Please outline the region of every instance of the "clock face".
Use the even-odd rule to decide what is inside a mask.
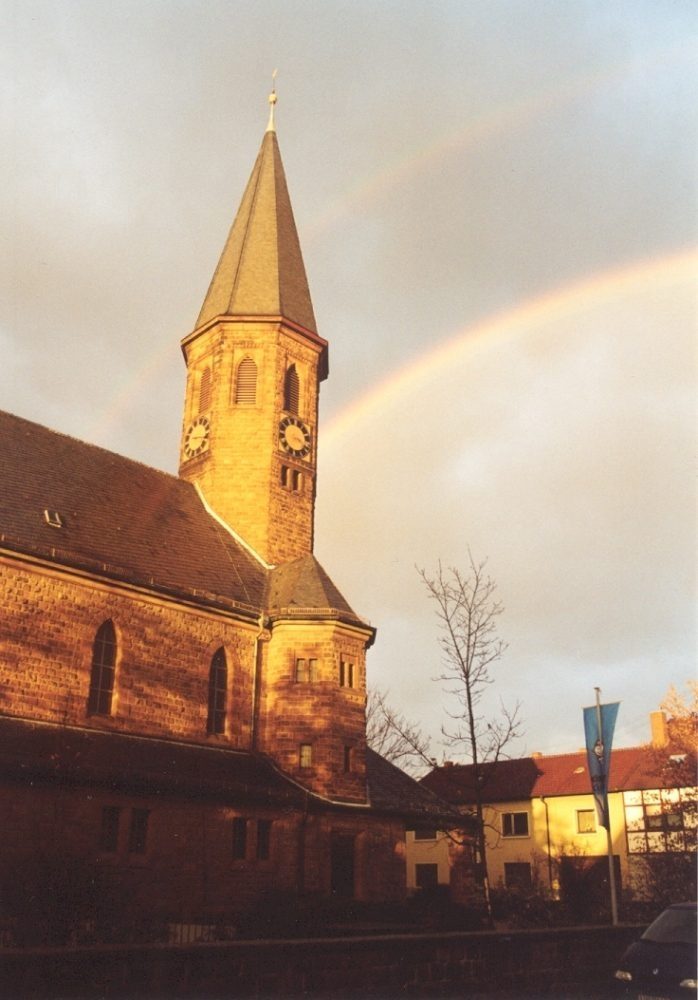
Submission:
[[[194,458],[208,449],[210,425],[206,417],[200,416],[190,425],[185,435],[184,452],[187,458]]]
[[[302,421],[295,417],[287,416],[280,421],[279,428],[279,441],[281,446],[287,453],[296,458],[306,458],[311,452],[311,439],[310,430]]]

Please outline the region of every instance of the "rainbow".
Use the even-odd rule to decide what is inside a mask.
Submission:
[[[416,384],[463,360],[467,354],[495,340],[515,337],[531,327],[546,326],[566,316],[579,314],[606,301],[634,294],[649,287],[658,289],[684,282],[695,285],[698,274],[698,248],[687,248],[658,259],[646,260],[608,270],[525,301],[464,329],[440,343],[432,350],[417,357],[382,382],[374,386],[334,417],[322,431],[322,446],[331,446],[360,421],[367,419],[405,394],[414,390]]]
[[[339,221],[355,212],[357,207],[393,191],[409,177],[432,168],[456,150],[485,141],[494,135],[526,126],[529,122],[554,113],[575,102],[619,84],[639,68],[634,58],[607,65],[560,83],[553,91],[547,89],[523,96],[517,100],[498,105],[471,119],[464,127],[451,129],[417,152],[410,151],[409,156],[393,160],[385,168],[345,190],[307,225],[301,228],[301,245],[310,246]],[[695,50],[692,38],[660,48],[646,53],[642,68],[645,74],[668,63],[694,58]]]

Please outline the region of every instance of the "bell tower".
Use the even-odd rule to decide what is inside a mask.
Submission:
[[[197,484],[210,507],[269,565],[278,565],[313,552],[319,384],[328,375],[327,342],[318,336],[307,280],[276,135],[274,117],[276,94],[271,92],[269,121],[255,165],[193,331],[181,343],[188,370],[180,458],[180,476]]]

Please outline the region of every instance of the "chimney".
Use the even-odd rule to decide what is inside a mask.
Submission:
[[[650,712],[651,742],[652,747],[656,749],[661,749],[667,746],[669,741],[667,721],[665,713],[659,709],[659,711]]]

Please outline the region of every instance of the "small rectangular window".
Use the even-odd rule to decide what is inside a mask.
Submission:
[[[318,663],[317,659],[313,658],[308,660],[308,666],[309,678],[311,682],[315,683],[318,679]]]
[[[232,834],[232,855],[234,860],[243,860],[246,858],[247,846],[247,819],[243,817],[236,817],[233,819]]]
[[[577,810],[577,829],[578,833],[583,834],[593,833],[596,832],[596,823],[595,810],[591,809],[587,809],[583,810]]]
[[[301,472],[297,470],[292,470],[292,479],[291,486],[292,490],[296,492],[300,492],[302,483]]]
[[[295,679],[297,683],[302,683],[307,682],[309,678],[308,669],[308,661],[304,658],[296,659]]]
[[[147,844],[147,838],[150,810],[141,808],[134,808],[131,813],[131,823],[129,833],[129,843],[128,847],[129,853],[137,854],[141,854],[145,853]]]
[[[342,660],[340,661],[339,680],[340,687],[354,687],[354,664],[350,662]]]
[[[280,479],[282,487],[287,487],[289,480],[289,469],[286,465],[282,465],[280,471]]]
[[[528,814],[525,812],[512,812],[502,814],[502,831],[504,837],[525,837],[529,835],[528,822]]]
[[[424,890],[436,888],[438,885],[438,866],[434,863],[427,864],[415,864],[415,880],[417,888]]]
[[[414,834],[415,840],[436,840],[436,830],[433,828],[420,827],[415,829]]]
[[[102,809],[101,825],[99,843],[100,849],[107,852],[117,852],[118,846],[119,824],[121,809],[115,806],[107,806]]]
[[[344,746],[343,763],[343,768],[345,773],[348,773],[352,771],[352,746]]]
[[[270,856],[270,849],[272,821],[264,819],[257,821],[257,860],[268,860]]]
[[[299,746],[299,766],[302,768],[308,768],[312,766],[312,744],[304,743]]]
[[[504,879],[505,887],[509,889],[530,889],[532,885],[531,864],[524,862],[504,862]]]

